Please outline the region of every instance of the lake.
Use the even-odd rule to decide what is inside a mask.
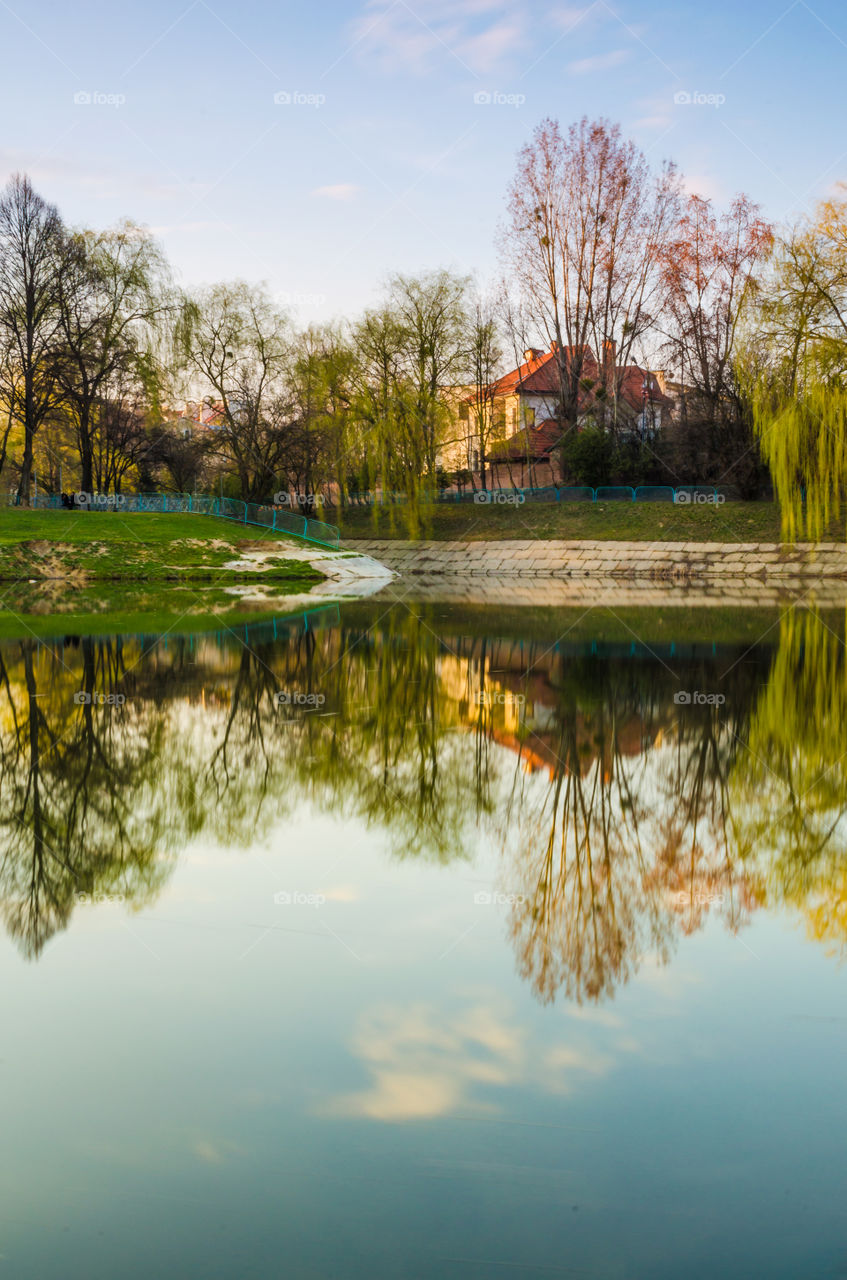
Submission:
[[[486,1278],[491,1277],[835,1277],[847,1275],[845,942],[847,938],[847,684],[843,608],[531,609],[403,600],[389,594],[211,633],[10,639],[0,646],[0,821],[3,1137],[0,1273],[21,1280],[180,1277]]]

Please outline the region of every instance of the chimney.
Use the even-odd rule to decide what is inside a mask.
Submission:
[[[527,364],[539,359],[542,356],[543,352],[536,348],[527,348],[524,353],[524,359]]]
[[[616,368],[617,354],[617,345],[616,340],[604,340],[603,347],[604,364],[613,370]]]

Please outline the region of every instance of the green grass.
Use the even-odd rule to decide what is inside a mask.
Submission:
[[[274,616],[281,617],[302,607],[294,603],[295,596],[307,593],[310,584],[274,583],[271,591],[265,583],[260,591],[273,599],[260,603],[227,594],[223,587],[122,583],[91,584],[76,590],[50,589],[50,584],[38,582],[14,585],[0,593],[0,641],[34,638],[44,639],[70,635],[129,634],[161,635],[220,630]]]
[[[562,539],[657,541],[776,542],[781,541],[779,510],[775,503],[762,501],[688,505],[652,502],[607,502],[529,503],[519,506],[438,503],[426,508],[419,537],[433,540]],[[395,509],[392,529],[389,509],[382,509],[379,526],[374,525],[372,510],[345,511],[341,528],[342,539],[381,538],[405,539],[409,537],[402,509]],[[832,538],[844,537],[842,528]]]
[[[261,540],[277,540],[282,545],[304,545],[300,540],[280,532],[213,517],[186,514],[124,513],[53,511],[33,511],[16,508],[0,508],[0,546],[26,539],[46,539],[83,544],[108,538],[114,543],[142,541],[149,544],[166,544],[174,538],[225,538],[232,542]]]
[[[285,558],[289,548],[309,545],[286,535],[229,521],[183,514],[133,514],[59,511],[51,512],[25,511],[5,508],[0,510],[0,581],[55,579],[67,582],[113,581],[166,582],[233,580],[233,572],[222,568],[227,562],[239,558],[244,543],[278,544],[280,556],[269,559],[261,572],[243,576],[288,581],[299,587],[322,580],[322,575],[305,563]]]

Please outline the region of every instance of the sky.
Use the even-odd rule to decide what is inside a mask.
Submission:
[[[177,0],[128,5],[108,0],[0,0],[0,36],[6,56],[0,90],[0,182],[15,170],[25,171],[72,225],[103,227],[125,218],[147,225],[160,238],[184,287],[232,277],[264,282],[302,323],[353,315],[376,302],[389,274],[446,266],[491,283],[498,272],[496,240],[518,151],[546,115],[566,125],[584,115],[613,119],[656,161],[675,160],[688,187],[722,205],[742,189],[774,220],[794,220],[847,179],[847,9],[842,0],[698,0],[664,4],[647,0],[561,5],[543,0],[281,0]]]

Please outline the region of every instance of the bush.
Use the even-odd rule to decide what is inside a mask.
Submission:
[[[594,488],[608,483],[612,456],[612,444],[609,435],[601,428],[594,426],[587,426],[582,429],[571,430],[565,438],[562,448],[562,454],[565,473],[571,482],[578,485],[587,485]]]

